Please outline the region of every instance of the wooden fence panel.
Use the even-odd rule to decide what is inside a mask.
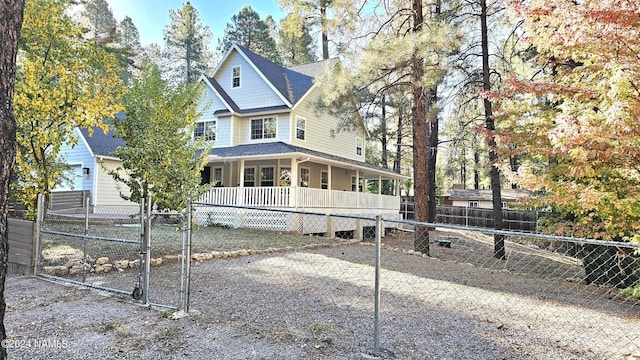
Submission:
[[[15,274],[32,275],[35,263],[36,247],[34,231],[35,222],[26,220],[8,218],[8,225],[9,251],[8,258],[9,264],[8,273]]]
[[[476,227],[493,228],[493,210],[491,209],[450,206],[437,206],[436,223],[450,224]],[[537,223],[538,217],[537,212],[533,211],[507,210],[503,210],[503,229],[507,230],[536,232],[537,228]],[[414,203],[401,202],[400,213],[404,219],[413,220]]]
[[[53,211],[58,211],[63,210],[71,212],[76,212],[80,209],[84,209],[86,205],[86,200],[90,193],[86,190],[82,191],[67,191],[51,192],[49,203],[50,201],[49,209]]]

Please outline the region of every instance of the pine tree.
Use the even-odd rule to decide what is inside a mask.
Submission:
[[[289,14],[282,19],[280,23],[280,29],[278,42],[277,46],[279,51],[282,56],[284,65],[288,66],[313,62],[315,61],[315,47],[308,26],[303,22],[298,19],[296,14]]]
[[[223,38],[219,40],[217,51],[221,54],[226,53],[233,43],[243,46],[256,53],[278,64],[282,64],[282,61],[278,53],[275,40],[271,35],[269,26],[264,21],[260,19],[260,15],[249,5],[240,10],[238,14],[232,16],[231,21],[227,25],[225,29]]]
[[[96,39],[100,43],[112,43],[115,39],[116,25],[116,21],[112,12],[106,0],[90,0],[86,5],[82,14],[88,23],[90,37]]]
[[[6,309],[5,292],[5,283],[8,266],[8,222],[7,218],[9,197],[9,187],[12,168],[15,162],[16,154],[16,123],[13,106],[14,86],[16,71],[16,61],[23,17],[24,0],[6,0],[0,6],[0,60],[0,340],[3,344],[7,337],[4,322]],[[0,346],[0,359],[4,360],[8,357],[6,347]]]
[[[187,1],[180,10],[170,10],[171,23],[165,27],[164,32],[165,45],[169,60],[178,68],[181,73],[175,77],[188,84],[196,80],[202,74],[207,73],[210,67],[211,56],[208,45],[212,36],[211,29],[207,26],[202,24],[198,11]]]

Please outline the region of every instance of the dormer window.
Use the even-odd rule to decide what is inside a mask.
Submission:
[[[232,87],[235,88],[239,88],[240,86],[240,66],[237,66],[232,68]]]

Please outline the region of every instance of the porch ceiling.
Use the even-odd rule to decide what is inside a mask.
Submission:
[[[354,160],[292,145],[281,142],[267,142],[269,143],[249,144],[231,147],[217,148],[212,149],[209,156],[209,161],[250,160],[259,160],[298,157],[303,158],[300,160],[308,160],[335,166],[362,171],[365,175],[374,176],[381,176],[389,179],[406,179],[408,177],[377,166]]]

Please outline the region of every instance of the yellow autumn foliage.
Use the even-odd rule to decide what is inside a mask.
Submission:
[[[112,117],[124,108],[119,102],[126,89],[118,76],[119,67],[115,56],[91,40],[84,38],[82,28],[75,24],[64,12],[71,5],[69,0],[31,0],[26,3],[16,78],[14,104],[18,130],[17,137],[18,151],[14,171],[19,180],[14,188],[16,195],[28,206],[29,214],[34,215],[37,193],[47,194],[57,183],[66,166],[58,161],[59,150],[64,143],[75,144],[73,130],[78,127],[89,128],[96,126],[104,130],[108,129],[103,119]]]

